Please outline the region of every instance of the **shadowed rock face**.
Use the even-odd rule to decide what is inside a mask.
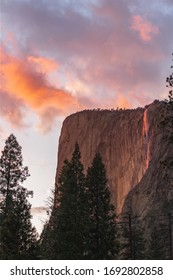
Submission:
[[[141,183],[143,191],[146,187],[151,190],[152,179],[158,186],[158,181],[156,177],[152,178],[159,167],[159,174],[163,168],[159,164],[160,160],[166,158],[170,153],[171,146],[164,140],[164,130],[161,131],[158,125],[160,122],[165,111],[165,106],[164,102],[155,101],[145,109],[141,108],[133,110],[128,110],[110,111],[106,110],[98,111],[90,111],[88,110],[76,113],[66,118],[63,124],[61,134],[59,141],[58,160],[58,164],[56,176],[56,183],[65,159],[70,159],[75,147],[75,142],[78,142],[81,153],[81,160],[85,168],[85,172],[90,165],[97,151],[101,153],[107,172],[107,176],[113,202],[116,206],[118,213],[121,212],[125,201],[129,193],[132,193]],[[134,194],[133,207],[140,208],[145,202],[139,202],[141,198]],[[130,208],[132,199],[130,198],[127,203]]]
[[[132,215],[138,217],[146,223],[146,227],[150,224],[151,216],[155,217],[154,223],[159,223],[159,220],[163,219],[163,217],[168,220],[168,213],[173,213],[173,129],[171,121],[166,125],[162,125],[162,121],[169,116],[169,121],[173,116],[173,112],[168,112],[165,107],[164,103],[152,103],[148,108],[146,112],[148,118],[147,122],[149,126],[146,130],[148,131],[148,136],[146,133],[146,138],[145,151],[147,160],[146,161],[146,171],[139,182],[128,194],[125,200],[124,205],[122,211],[124,213],[131,212]]]

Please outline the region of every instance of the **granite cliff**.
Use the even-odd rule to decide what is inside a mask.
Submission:
[[[87,110],[76,113],[66,118],[63,124],[59,141],[58,162],[56,177],[56,183],[65,159],[70,159],[74,150],[75,142],[78,142],[81,153],[81,160],[86,171],[90,164],[96,152],[100,152],[102,156],[107,172],[109,186],[112,196],[112,201],[116,206],[118,213],[130,211],[134,214],[145,217],[152,208],[158,209],[158,204],[164,206],[165,201],[172,201],[173,197],[173,144],[168,137],[172,128],[168,128],[161,124],[167,112],[165,102],[155,101],[144,108],[121,110]]]

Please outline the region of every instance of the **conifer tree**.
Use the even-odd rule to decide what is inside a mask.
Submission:
[[[28,168],[23,166],[22,151],[21,147],[18,143],[15,136],[12,133],[5,142],[5,146],[0,159],[0,259],[35,259],[37,252],[37,235],[35,230],[31,223],[31,214],[30,212],[31,206],[27,199],[31,192],[28,192],[22,185],[29,175]]]
[[[168,95],[168,99],[165,100],[165,111],[163,115],[162,114],[162,119],[159,126],[163,131],[164,129],[164,135],[163,133],[164,140],[169,141],[169,142],[172,146],[173,142],[173,89],[172,91],[173,85],[173,73],[171,73],[166,79],[167,86],[166,84],[166,86],[170,88]],[[173,165],[173,161],[171,158],[160,162],[164,165],[164,168],[168,168],[168,169]],[[170,67],[173,68],[173,65]]]
[[[171,110],[173,110],[173,91],[172,89],[169,91],[168,98],[167,102]],[[169,77],[166,78],[166,79],[167,84],[168,82],[167,87],[172,88],[173,88],[173,74],[172,72],[169,76]],[[173,65],[170,67],[173,68]]]
[[[56,238],[55,233],[56,233],[54,228],[56,227],[55,210],[55,205],[54,201],[55,197],[55,192],[52,188],[51,193],[46,203],[48,219],[45,223],[41,234],[40,237],[40,245],[41,259],[55,259],[57,254],[57,253],[54,248],[55,248]]]
[[[52,218],[51,216],[51,220],[45,222],[40,238],[40,251],[41,259],[47,260],[56,259],[56,255],[57,255],[55,250],[56,238],[55,234],[55,230],[53,230],[52,225]]]
[[[169,128],[169,132],[170,134],[169,139],[170,139],[172,143],[173,141],[173,89],[172,91],[173,85],[173,73],[171,73],[166,79],[167,85],[165,85],[169,88],[170,88],[168,95],[168,99],[166,100],[167,110],[167,115],[164,121],[164,125],[165,123]],[[170,67],[173,68],[173,65]]]
[[[57,259],[69,259],[73,260],[78,259],[85,259],[85,248],[86,228],[87,224],[86,209],[87,211],[86,205],[85,182],[85,178],[83,172],[83,166],[80,160],[80,152],[78,144],[76,142],[75,149],[71,161],[66,160],[63,167],[59,178],[56,197],[57,197],[56,206],[53,212],[53,221],[52,225],[53,229],[52,234],[54,241],[52,252],[52,258]]]
[[[154,226],[151,232],[151,236],[149,242],[149,247],[147,253],[147,259],[154,260],[162,260],[167,259],[167,247],[165,243],[166,239],[167,240],[169,239],[165,238],[165,234],[166,233],[162,234],[163,229],[165,233],[165,229],[163,225],[156,226]]]
[[[134,259],[137,260],[145,260],[147,258],[146,253],[146,248],[145,246],[146,242],[145,242],[142,229],[139,227],[135,228],[134,227],[133,238],[134,255]]]
[[[132,217],[129,213],[127,216],[128,219],[126,219],[126,215],[122,220],[119,225],[119,237],[120,241],[119,258],[127,260],[134,259],[140,260],[141,259],[146,259],[146,253],[145,242],[143,234],[143,230],[140,224],[139,219]]]
[[[105,167],[102,161],[101,154],[97,153],[92,163],[91,167],[89,167],[87,172],[86,183],[88,198],[88,207],[89,221],[88,228],[87,251],[87,255],[88,259],[100,259],[98,260],[107,259],[115,259],[117,251],[116,233],[115,214],[115,209],[110,200],[110,193],[107,182],[106,173]]]

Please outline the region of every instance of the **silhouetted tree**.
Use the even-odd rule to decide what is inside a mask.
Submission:
[[[122,259],[128,260],[132,259],[143,260],[141,259],[146,259],[146,253],[145,242],[143,234],[143,230],[141,227],[139,219],[132,217],[129,213],[126,218],[125,216],[122,221],[119,225],[119,235],[120,243],[119,258]]]
[[[5,142],[5,146],[0,159],[0,228],[0,259],[35,259],[38,253],[37,234],[35,229],[31,223],[31,211],[30,213],[31,206],[27,199],[32,193],[22,186],[23,183],[27,178],[29,176],[28,167],[23,167],[22,151],[21,147],[18,143],[15,136],[12,133]]]
[[[172,219],[173,203],[173,199],[167,199],[161,207],[156,210],[152,211],[147,218],[149,222],[149,231],[150,235],[148,245],[147,255],[148,259],[153,259],[157,260],[161,259],[165,260],[168,259],[172,259],[173,255],[172,240]],[[162,197],[164,199],[163,194]]]
[[[55,191],[53,190],[51,190],[51,194],[48,199],[46,203],[48,220],[44,223],[44,226],[40,236],[40,242],[39,240],[40,246],[41,258],[44,259],[55,259],[56,255],[56,251],[55,253],[53,249],[54,248],[56,240],[55,230],[53,229],[55,226],[56,221],[55,218],[55,207],[54,209],[55,203],[54,204],[55,196]]]
[[[147,253],[147,259],[154,260],[164,260],[168,258],[167,255],[167,249],[168,249],[165,243],[166,239],[165,236],[166,235],[162,232],[166,230],[161,226],[158,227],[154,226],[151,232],[151,236],[149,242],[149,247]],[[167,229],[166,231],[168,231]]]
[[[52,249],[52,258],[57,259],[69,259],[73,260],[78,259],[85,259],[85,245],[87,221],[87,209],[86,202],[87,204],[85,189],[85,178],[83,172],[83,166],[80,160],[81,156],[78,144],[76,143],[74,152],[70,161],[65,161],[58,181],[56,197],[56,205],[53,211],[52,230],[52,234],[54,241],[54,246]]]
[[[50,222],[50,220],[45,222],[42,232],[41,231],[39,246],[40,244],[40,251],[41,259],[45,259],[47,260],[52,259],[56,259],[55,249],[54,248],[56,242],[55,230],[53,230],[52,223],[52,218]]]
[[[168,96],[168,100],[167,101],[170,108],[171,109],[173,110],[173,90],[170,90]],[[172,72],[169,77],[166,78],[166,79],[167,84],[168,82],[167,87],[172,88],[173,88],[173,72]],[[173,65],[170,67],[173,68]]]
[[[159,126],[163,131],[164,129],[164,140],[168,140],[171,143],[173,143],[173,90],[170,90],[168,94],[168,99],[165,100],[166,104],[164,114],[162,114],[162,118],[160,123]],[[166,78],[167,87],[172,88],[173,86],[173,72],[170,76]],[[171,159],[171,162],[166,161],[162,162],[165,166],[170,167],[168,166],[173,165],[173,161]],[[173,68],[173,66],[170,67]]]
[[[98,259],[100,260],[105,259],[115,259],[117,254],[118,246],[116,239],[115,209],[110,200],[110,192],[108,186],[105,167],[102,161],[101,154],[97,153],[92,163],[91,167],[89,167],[87,172],[86,183],[88,198],[88,207],[89,205],[88,213],[89,217],[87,247],[87,259]]]

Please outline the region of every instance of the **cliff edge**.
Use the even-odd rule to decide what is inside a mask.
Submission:
[[[160,172],[156,176],[163,173],[164,167],[161,163],[169,156],[170,160],[173,156],[173,146],[166,140],[166,130],[160,128],[160,124],[166,111],[166,107],[165,102],[155,101],[144,108],[121,110],[87,110],[70,115],[64,120],[59,141],[58,159],[58,163],[55,181],[57,181],[65,159],[70,159],[75,147],[75,142],[78,142],[81,153],[81,160],[86,171],[90,165],[94,157],[96,152],[100,152],[107,171],[107,175],[109,186],[112,196],[112,201],[115,205],[119,214],[124,208],[124,204],[126,200],[128,207],[132,207],[141,208],[141,203],[145,204],[146,199],[137,195],[133,190],[142,189],[141,194],[145,188],[151,189],[152,179],[157,186],[160,179],[155,177],[156,172]],[[134,195],[135,199],[130,198]],[[140,202],[142,198],[144,202]]]

